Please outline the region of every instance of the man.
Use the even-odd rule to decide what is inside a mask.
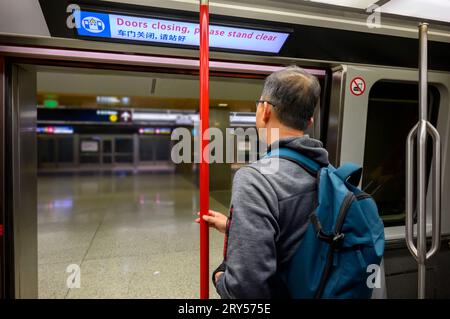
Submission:
[[[213,211],[203,217],[209,225],[226,234],[225,243],[224,261],[213,274],[213,281],[221,298],[288,298],[289,294],[280,278],[280,274],[295,252],[300,243],[309,223],[309,217],[317,205],[317,180],[313,173],[307,171],[292,161],[281,158],[269,158],[264,163],[260,160],[238,170],[234,176],[229,217]],[[260,100],[257,101],[256,124],[260,137],[266,141],[270,148],[281,147],[290,148],[303,154],[323,165],[328,165],[328,155],[321,142],[304,135],[304,131],[312,125],[314,111],[319,102],[320,86],[316,78],[297,66],[291,66],[273,73],[266,79]],[[263,168],[268,160],[271,167],[278,167],[275,174],[265,174]],[[273,129],[278,130],[278,134],[270,134]]]

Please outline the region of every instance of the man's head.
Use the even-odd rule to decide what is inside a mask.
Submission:
[[[266,78],[260,100],[257,104],[256,117],[256,125],[258,129],[265,128],[267,129],[278,128],[282,131],[289,131],[293,132],[298,131],[303,132],[312,124],[314,111],[319,102],[321,87],[316,77],[296,66],[289,66],[273,73]]]

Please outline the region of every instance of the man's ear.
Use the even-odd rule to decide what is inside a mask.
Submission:
[[[307,127],[308,128],[312,127],[312,126],[314,123],[314,118],[312,117],[308,120]]]
[[[264,123],[267,123],[272,115],[272,110],[270,105],[266,102],[264,102],[263,106],[263,110],[262,119]]]

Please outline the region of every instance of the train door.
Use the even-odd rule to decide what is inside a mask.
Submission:
[[[4,200],[4,192],[5,188],[4,177],[4,170],[0,168],[0,226],[0,284],[0,298],[5,298],[5,258],[3,258],[5,251],[4,228],[5,219]],[[4,158],[5,154],[4,151],[5,145],[4,141],[5,133],[4,127],[5,119],[5,110],[4,106],[5,96],[5,66],[4,59],[0,57],[0,125],[0,167],[4,167]]]
[[[98,167],[103,164],[102,149],[103,146],[101,138],[96,136],[86,135],[79,135],[79,165],[85,167],[91,166]]]
[[[116,166],[125,165],[134,165],[134,148],[135,148],[133,136],[131,135],[122,135],[114,137],[114,163]]]
[[[3,232],[2,237],[4,237],[3,248],[5,259],[3,260],[4,282],[4,296],[15,298],[37,298],[37,206],[36,197],[37,187],[36,168],[37,164],[36,139],[36,73],[34,66],[24,65],[12,65],[10,70],[5,70],[5,105],[3,105],[4,119],[4,173]]]
[[[415,298],[417,294],[417,265],[405,245],[406,158],[406,140],[408,133],[418,120],[418,71],[386,68],[345,66],[334,71],[327,140],[328,147],[332,161],[336,164],[351,161],[362,165],[364,169],[361,186],[366,192],[371,193],[376,201],[385,226],[386,241],[385,266],[387,298]],[[448,151],[449,139],[449,110],[450,74],[438,72],[429,72],[428,101],[428,120],[440,131],[442,146],[442,174],[443,190],[450,185],[450,160]],[[441,253],[430,261],[427,272],[427,298],[448,297],[448,285],[450,257],[448,246],[450,231],[450,200],[443,196],[441,205],[442,237]],[[429,150],[427,162],[427,233],[431,231],[431,163],[433,158]]]
[[[101,139],[101,162],[103,166],[108,166],[112,165],[113,161],[114,147],[114,141],[112,137],[106,136]]]

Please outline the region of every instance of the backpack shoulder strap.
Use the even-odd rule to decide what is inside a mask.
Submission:
[[[321,169],[321,165],[308,157],[298,152],[291,149],[282,147],[282,148],[273,149],[268,152],[265,157],[277,157],[287,159],[297,163],[308,171],[317,176],[318,171]]]

